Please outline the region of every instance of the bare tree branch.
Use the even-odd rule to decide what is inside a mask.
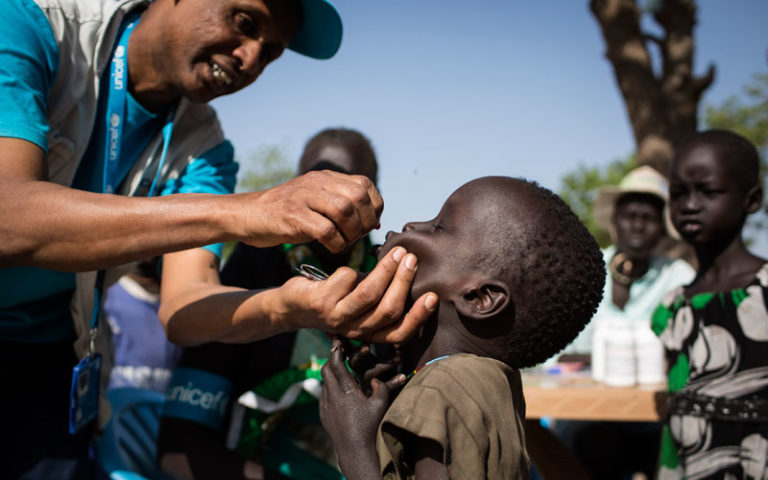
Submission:
[[[636,141],[638,164],[649,164],[662,171],[666,170],[673,153],[673,147],[678,141],[696,130],[698,104],[702,93],[713,81],[715,72],[712,67],[704,76],[696,78],[693,74],[693,29],[696,24],[696,9],[695,0],[661,0],[653,12],[654,18],[664,30],[664,35],[660,37],[642,32],[640,26],[641,12],[635,0],[590,0],[590,8],[602,31],[606,46],[606,56],[613,66],[616,81],[623,98]],[[647,47],[651,42],[659,47],[661,58],[661,70],[657,75],[652,68],[651,56]]]

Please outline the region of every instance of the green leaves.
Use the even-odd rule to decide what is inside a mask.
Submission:
[[[250,153],[245,160],[238,159],[241,165],[237,190],[241,192],[253,192],[265,190],[288,180],[294,176],[295,168],[293,162],[289,161],[287,155],[282,147],[275,145],[265,145]]]

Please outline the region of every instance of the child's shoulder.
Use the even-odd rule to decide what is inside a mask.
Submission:
[[[744,292],[755,287],[762,288],[768,288],[768,262],[761,258],[755,256],[752,267],[746,267],[741,272],[730,277],[715,281],[711,284],[707,284],[705,279],[703,285],[697,287],[695,284],[685,289],[686,296],[692,299],[699,296],[716,296],[720,294],[737,294],[740,292]]]
[[[399,458],[404,458],[402,451],[413,447],[412,438],[427,438],[438,442],[445,452],[449,452],[450,460],[446,465],[450,478],[522,478],[521,472],[527,472],[529,467],[520,433],[525,413],[519,374],[516,370],[499,361],[470,354],[455,354],[428,365],[416,373],[397,396],[383,418],[378,441],[378,449],[383,467]],[[516,380],[514,385],[510,383],[508,374]]]
[[[689,304],[695,307],[700,307],[708,303],[710,299],[722,295],[737,295],[741,292],[746,292],[755,288],[762,289],[768,289],[768,261],[761,259],[763,263],[755,274],[749,274],[747,281],[742,282],[740,287],[717,289],[689,289],[684,286],[680,286],[669,291],[663,298],[657,310],[668,310],[675,311]]]
[[[412,388],[416,386],[444,391],[460,389],[470,396],[482,396],[497,388],[501,384],[509,384],[511,391],[523,390],[519,371],[496,359],[463,353],[448,356],[423,368],[417,372],[409,382],[408,386]]]

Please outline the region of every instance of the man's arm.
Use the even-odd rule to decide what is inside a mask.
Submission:
[[[384,261],[362,281],[351,269],[340,270],[324,283],[294,278],[281,288],[256,292],[220,286],[210,258],[204,252],[188,253],[179,251],[229,240],[240,240],[260,247],[285,242],[303,242],[316,238],[335,252],[376,226],[384,203],[369,179],[326,171],[312,172],[260,193],[222,195],[184,194],[150,198],[134,198],[83,192],[49,182],[42,149],[24,140],[0,137],[0,268],[25,265],[69,271],[100,269],[169,252],[179,253],[166,256],[160,316],[171,340],[188,346],[210,341],[246,342],[303,327],[318,328],[332,333],[379,342],[399,342],[408,337],[436,306],[435,294],[423,295],[403,318],[404,309],[416,267],[413,255]]]
[[[376,268],[361,281],[358,273],[348,268],[340,269],[325,281],[320,282],[298,277],[293,278],[278,288],[256,291],[219,285],[216,256],[207,251],[198,249],[164,255],[161,300],[159,317],[171,342],[187,346],[213,341],[232,343],[245,343],[268,337],[275,334],[300,328],[317,328],[327,332],[380,343],[400,343],[410,336],[422,321],[430,316],[438,301],[433,293],[424,294],[406,313],[404,303],[410,292],[410,286],[416,271],[416,258],[401,248],[395,248],[380,261]]]
[[[373,185],[367,178],[328,172],[313,172],[263,192],[227,195],[189,194],[149,198],[135,198],[83,192],[49,182],[43,151],[39,146],[21,139],[0,137],[0,267],[17,266],[33,266],[69,271],[95,270],[170,252],[236,239],[257,246],[269,246],[285,242],[300,243],[317,239],[332,251],[338,251],[376,226],[384,203]]]

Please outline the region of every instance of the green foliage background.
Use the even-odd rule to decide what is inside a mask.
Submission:
[[[278,145],[266,145],[250,153],[243,159],[236,159],[240,165],[240,170],[238,176],[237,192],[257,192],[270,188],[286,181],[293,177],[295,169],[286,152],[285,148]],[[228,242],[223,246],[222,261],[227,260],[237,242]]]

